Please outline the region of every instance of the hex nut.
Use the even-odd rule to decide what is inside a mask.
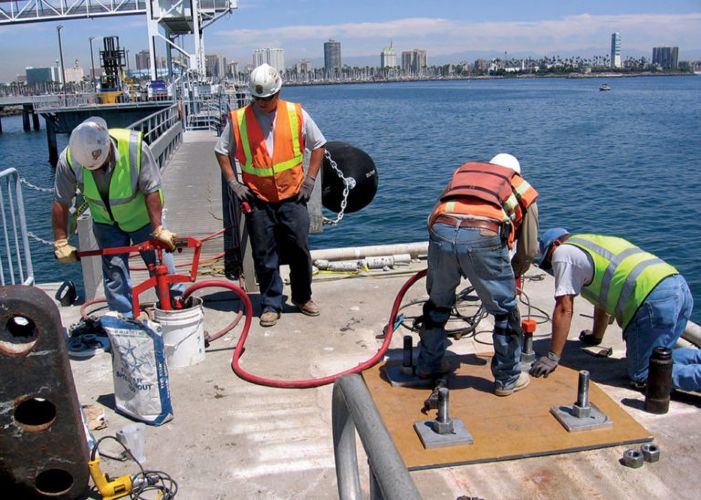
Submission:
[[[633,449],[629,449],[624,452],[623,458],[623,462],[625,466],[633,468],[639,468],[643,466],[644,460],[642,453],[640,451]]]
[[[590,406],[586,406],[584,407],[580,406],[575,403],[576,404],[573,404],[571,409],[572,411],[572,415],[578,418],[589,418],[591,414],[591,408]]]
[[[646,443],[641,446],[641,451],[643,455],[644,461],[652,463],[659,461],[660,456],[660,452],[659,448],[655,445],[650,443]]]
[[[449,418],[447,422],[440,422],[437,420],[433,421],[433,431],[441,435],[446,434],[453,434],[455,433],[453,420]]]

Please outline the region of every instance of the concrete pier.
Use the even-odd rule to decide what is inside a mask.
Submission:
[[[146,469],[164,470],[177,481],[181,498],[299,498],[332,499],[338,497],[331,426],[331,385],[310,389],[283,389],[260,386],[238,377],[231,369],[233,350],[242,333],[242,323],[208,347],[204,363],[170,370],[170,384],[175,418],[163,426],[146,428]],[[578,298],[561,366],[590,372],[592,384],[597,384],[627,413],[649,430],[661,452],[661,461],[634,470],[619,463],[627,446],[622,445],[562,455],[534,456],[515,460],[422,470],[410,473],[424,499],[484,498],[695,498],[701,487],[696,450],[701,448],[701,397],[696,394],[675,394],[668,415],[654,415],[643,411],[644,395],[628,387],[624,344],[620,328],[610,325],[602,347],[611,347],[612,355],[603,358],[583,349],[578,339],[579,331],[591,327],[592,306]],[[258,294],[250,293],[255,313],[240,365],[256,375],[277,380],[301,380],[329,375],[355,366],[375,355],[383,340],[378,338],[387,324],[395,297],[410,277],[426,267],[426,261],[417,254],[410,265],[352,275],[316,274],[312,293],[322,312],[318,318],[304,316],[288,301],[276,327],[260,328],[256,317],[260,314]],[[188,132],[178,153],[163,172],[168,226],[179,234],[204,237],[222,228],[220,173],[212,151],[216,138],[213,132]],[[96,437],[112,435],[132,421],[114,412],[111,356],[106,353],[71,362],[80,402],[104,409],[108,427],[94,432]],[[551,328],[553,280],[533,267],[526,276],[520,307],[522,317],[538,321],[533,345],[538,354],[547,353]],[[205,289],[205,330],[212,334],[231,321],[242,305],[227,289]],[[403,335],[411,335],[416,346],[419,336],[408,329],[426,297],[424,280],[418,281],[406,294],[402,311],[410,319],[393,336],[389,352],[401,355]],[[492,317],[481,320],[474,334],[450,341],[449,350],[458,355],[491,352]],[[139,472],[133,463],[103,460],[102,467],[111,477]],[[534,379],[522,393],[536,399],[552,380]],[[519,407],[491,394],[503,408],[499,414],[529,418]],[[204,255],[212,258],[223,251],[222,237],[206,242]],[[65,327],[79,320],[78,307],[60,308]],[[215,260],[198,279],[225,279]],[[491,392],[493,380],[468,380],[460,382]],[[361,482],[367,496],[370,484],[361,446]],[[175,260],[184,263],[190,257],[184,253]],[[577,393],[561,404],[573,404]],[[105,453],[117,450],[105,444]],[[450,395],[457,398],[460,387]],[[283,292],[289,297],[288,283]]]

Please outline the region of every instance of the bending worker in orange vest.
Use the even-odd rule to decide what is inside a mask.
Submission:
[[[456,301],[455,292],[463,277],[468,279],[488,312],[495,317],[493,337],[494,354],[491,367],[495,380],[495,395],[507,396],[529,385],[529,374],[521,372],[520,361],[523,336],[516,296],[515,278],[523,275],[538,252],[538,214],[536,202],[537,192],[520,175],[520,163],[512,155],[501,153],[492,158],[489,163],[477,162],[465,163],[454,172],[452,179],[440,197],[429,219],[429,237],[427,288],[429,299],[424,306],[417,365],[418,376],[422,378],[434,378],[450,371],[451,367],[443,358],[446,349],[445,326]],[[510,262],[509,250],[514,246],[517,239],[515,258]]]
[[[280,254],[283,250],[290,267],[291,301],[304,314],[317,317],[321,312],[311,297],[312,265],[308,241],[310,219],[307,207],[324,154],[326,140],[315,123],[299,104],[284,101],[278,96],[283,82],[276,69],[264,63],[252,71],[249,82],[253,103],[232,112],[215,148],[215,153],[224,177],[237,198],[250,204],[252,211],[246,218],[261,296],[260,326],[275,326],[281,315],[283,285],[279,270]],[[303,169],[305,149],[311,151],[307,174]],[[241,182],[236,178],[231,158],[235,160],[241,175]]]

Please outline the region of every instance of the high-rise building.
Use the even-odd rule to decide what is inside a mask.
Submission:
[[[389,47],[384,48],[380,55],[381,62],[380,67],[383,68],[392,68],[396,67],[396,53],[393,47],[391,42]]]
[[[678,69],[678,47],[653,47],[652,64],[656,64],[660,66],[664,69]]]
[[[51,82],[54,81],[52,73],[51,68],[43,68],[25,67],[26,81],[27,85],[33,85]]]
[[[266,63],[273,67],[281,73],[285,72],[284,50],[280,48],[261,48],[254,50],[253,56],[253,66],[256,67],[262,64]]]
[[[612,68],[622,68],[621,55],[621,37],[620,33],[616,32],[611,35],[611,46],[610,63]]]
[[[227,62],[225,57],[221,55],[217,54],[213,54],[209,55],[205,55],[205,66],[207,75],[212,77],[219,78],[224,78],[226,75]]]
[[[148,50],[143,50],[139,52],[135,55],[136,69],[138,70],[150,70],[150,54]]]
[[[341,54],[341,46],[340,42],[334,40],[330,40],[324,43],[324,65],[326,77],[331,78],[340,76],[342,67]]]
[[[412,76],[420,76],[425,75],[427,66],[427,54],[425,49],[414,49],[410,51],[403,51],[401,54],[401,69],[404,74]]]

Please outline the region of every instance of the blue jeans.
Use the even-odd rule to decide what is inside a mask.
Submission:
[[[128,266],[128,254],[102,255],[102,267],[105,295],[109,309],[121,313],[127,317],[133,317],[131,282]],[[152,239],[151,234],[151,226],[148,224],[139,230],[131,232],[126,232],[114,225],[93,223],[93,231],[99,248],[125,247]],[[175,267],[172,253],[164,252],[163,260],[167,267],[170,274],[175,274]],[[147,266],[156,263],[156,255],[154,251],[141,252],[141,257]]]
[[[260,290],[262,311],[281,311],[283,303],[282,297],[283,285],[279,268],[283,257],[290,268],[291,301],[300,305],[311,299],[312,264],[308,240],[310,219],[306,204],[298,202],[293,198],[271,204],[258,199],[251,204],[252,212],[247,215],[247,226],[250,234],[253,257]]]
[[[449,318],[450,310],[455,304],[455,292],[462,277],[467,278],[475,289],[487,312],[495,316],[495,332],[493,336],[495,355],[492,361],[492,372],[499,387],[512,387],[520,375],[520,363],[522,336],[520,328],[512,329],[506,317],[517,310],[515,280],[506,243],[498,234],[488,230],[437,223],[429,231],[427,290],[429,297],[429,306],[424,316],[424,327],[420,333],[421,340],[417,368],[420,373],[428,373],[438,370],[445,351],[445,325]]]
[[[663,346],[673,350],[672,384],[674,388],[689,391],[701,391],[701,350],[696,348],[682,348],[674,349],[675,344],[685,329],[693,308],[693,299],[685,279],[680,275],[674,275],[663,280],[657,285],[642,304],[624,332],[629,377],[636,382],[645,382],[648,376],[649,360],[655,347]]]

